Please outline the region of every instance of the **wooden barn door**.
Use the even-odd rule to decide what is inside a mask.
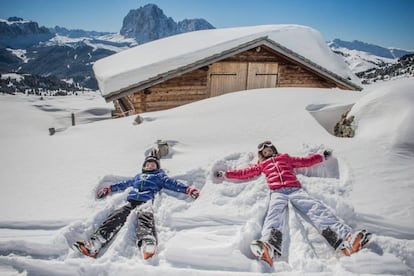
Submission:
[[[277,86],[278,76],[278,63],[270,62],[263,63],[255,62],[249,62],[248,68],[247,85],[246,89],[267,88],[272,88]]]
[[[237,62],[220,62],[212,64],[210,71],[210,96],[212,97],[221,95],[227,93],[246,89],[247,75],[247,63]]]

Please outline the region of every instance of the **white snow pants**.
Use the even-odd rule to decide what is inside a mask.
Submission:
[[[313,226],[321,233],[329,227],[336,234],[338,238],[344,240],[347,235],[351,232],[351,227],[347,225],[341,220],[333,214],[329,208],[321,202],[313,198],[305,191],[301,188],[283,188],[281,189],[271,191],[269,203],[261,234],[262,236],[261,240],[268,241],[270,237],[270,233],[273,228],[278,230],[282,233],[288,233],[287,229],[288,225],[288,201],[305,217],[309,219]]]

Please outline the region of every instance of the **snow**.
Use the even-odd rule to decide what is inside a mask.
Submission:
[[[1,78],[2,80],[6,80],[10,78],[10,79],[17,80],[15,81],[19,82],[24,79],[24,76],[19,74],[13,73],[9,73],[5,74],[1,74]]]
[[[130,48],[130,46],[136,45],[136,42],[130,38],[126,38],[119,34],[109,34],[104,36],[98,36],[94,38],[86,37],[81,37],[73,38],[60,35],[56,35],[52,38],[45,42],[42,43],[47,46],[52,46],[56,45],[61,46],[68,46],[74,48],[78,47],[79,43],[83,43],[91,47],[95,51],[99,49],[103,49],[115,52],[120,52]]]
[[[28,20],[21,20],[15,21],[11,21],[4,19],[0,19],[1,24],[2,23],[6,23],[7,25],[20,24],[25,23],[29,23],[33,21]]]
[[[65,45],[73,47],[76,47],[76,44],[80,42],[82,42],[86,40],[87,39],[83,37],[79,38],[72,38],[64,36],[58,35],[56,35],[44,43],[45,46],[50,46],[57,45],[61,46]]]
[[[134,117],[109,119],[111,107],[98,93],[87,92],[78,96],[48,97],[0,95],[0,156],[2,191],[0,195],[0,275],[177,275],[259,275],[266,272],[281,275],[414,275],[414,210],[413,191],[414,132],[411,123],[414,119],[414,78],[409,78],[368,86],[361,92],[352,92],[335,89],[293,88],[261,89],[227,94],[168,110],[141,114],[144,120],[142,124],[134,124]],[[241,168],[256,162],[256,145],[266,139],[272,139],[279,151],[301,156],[328,148],[333,150],[333,158],[320,165],[297,172],[299,179],[310,194],[330,206],[334,212],[355,229],[366,228],[374,233],[371,246],[350,257],[338,257],[314,228],[291,208],[289,219],[290,232],[286,244],[289,254],[270,268],[266,264],[255,260],[249,250],[249,242],[259,236],[268,198],[268,191],[264,177],[241,183],[226,181],[219,183],[211,178],[213,168]],[[87,238],[112,210],[124,204],[126,193],[116,193],[102,200],[93,198],[96,187],[139,174],[144,156],[159,138],[170,142],[170,154],[160,162],[170,176],[201,189],[201,196],[195,201],[182,194],[166,191],[160,193],[154,203],[156,223],[159,234],[159,249],[156,257],[148,261],[143,260],[134,243],[136,217],[132,215],[108,247],[97,260],[81,256],[69,247],[75,240]],[[351,139],[333,137],[328,129],[347,107],[355,117],[356,136]],[[70,113],[76,113],[77,125],[71,126]],[[58,131],[52,137],[47,130],[54,126]]]
[[[26,63],[30,60],[26,55],[27,51],[23,49],[16,49],[6,48],[7,51],[9,51],[14,55],[20,59],[25,63]]]
[[[362,51],[355,50],[351,50],[341,47],[334,49],[344,53],[343,58],[353,73],[357,73],[366,71],[373,68],[378,68],[380,65],[389,63],[390,64],[394,64],[398,62],[398,58],[392,59],[378,56]]]
[[[126,43],[132,46],[138,45],[135,39],[131,38],[127,38],[124,36],[118,33],[111,33],[109,34],[108,34],[96,37],[96,39],[105,41],[109,41],[115,43]]]
[[[214,56],[259,38],[265,37],[281,45],[345,79],[349,79],[355,84],[359,85],[360,81],[350,70],[343,60],[331,51],[320,33],[310,27],[298,25],[263,25],[255,26],[234,28],[212,29],[185,33],[149,42],[104,58],[96,62],[93,67],[101,92],[105,96],[130,86],[155,77],[163,73],[195,63],[208,57]]]
[[[95,41],[85,40],[85,44],[93,48],[94,52],[95,51],[99,49],[105,49],[114,52],[118,52],[123,51],[129,48],[128,46],[118,47],[120,46],[107,45],[104,43],[96,43]]]

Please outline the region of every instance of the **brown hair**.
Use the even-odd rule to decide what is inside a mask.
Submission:
[[[271,141],[267,140],[258,145],[258,155],[259,161],[262,161],[270,157],[265,157],[262,152],[265,147],[270,148],[271,148],[274,154],[273,155],[273,156],[277,154],[278,154],[278,152],[276,148]]]

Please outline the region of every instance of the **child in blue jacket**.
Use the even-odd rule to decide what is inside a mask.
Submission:
[[[194,199],[198,199],[199,191],[197,188],[188,186],[174,179],[167,176],[165,172],[161,169],[159,160],[153,156],[146,157],[142,167],[142,172],[131,179],[125,180],[100,189],[97,193],[97,198],[102,198],[113,192],[122,191],[132,186],[132,188],[127,197],[128,203],[122,207],[114,211],[102,224],[91,237],[89,241],[77,241],[73,246],[83,254],[95,258],[98,254],[100,249],[107,245],[124,224],[131,211],[137,207],[147,202],[151,204],[154,199],[156,193],[164,188],[181,193],[185,193]],[[136,230],[137,246],[141,249],[144,259],[148,259],[156,253],[157,243],[157,238],[153,212],[146,210],[138,210],[137,215],[138,221]]]

